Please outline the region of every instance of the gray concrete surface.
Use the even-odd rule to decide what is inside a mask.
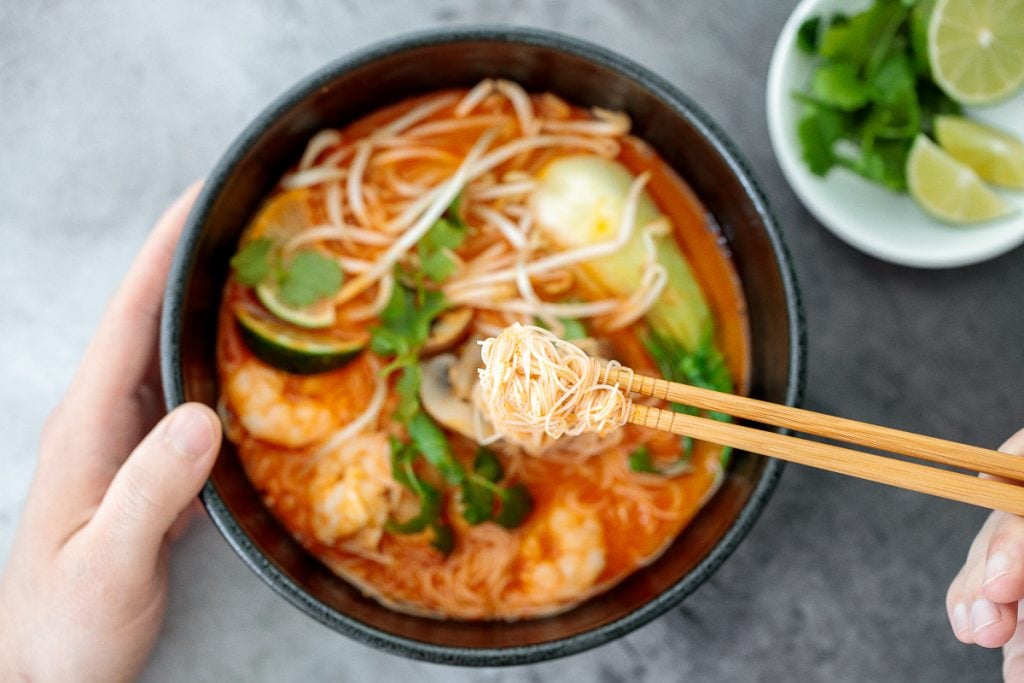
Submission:
[[[64,389],[105,303],[155,216],[182,187],[206,172],[240,128],[280,91],[323,62],[378,39],[429,26],[488,21],[554,28],[606,45],[658,71],[696,99],[738,142],[768,191],[787,234],[803,285],[811,339],[808,407],[993,447],[1024,421],[1024,320],[1020,306],[1024,277],[1020,250],[984,265],[946,272],[913,271],[880,263],[845,246],[817,225],[787,188],[769,148],[762,101],[770,51],[793,2],[603,0],[591,2],[322,1],[16,2],[0,2],[0,425],[3,445],[0,485],[0,555],[5,558],[33,467],[38,429]],[[943,606],[945,588],[984,514],[974,509],[791,466],[760,523],[721,571],[684,605],[621,641],[564,660],[522,668],[469,672],[386,656],[327,631],[272,594],[239,561],[208,522],[197,524],[173,555],[171,604],[165,631],[143,678],[148,681],[427,680],[447,681],[890,680],[992,680],[999,675],[999,654],[959,645],[949,633]]]

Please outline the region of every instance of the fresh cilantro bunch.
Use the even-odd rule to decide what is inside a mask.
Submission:
[[[804,106],[797,130],[804,160],[814,175],[824,176],[835,167],[845,168],[895,191],[906,191],[905,163],[914,139],[919,132],[931,133],[933,118],[938,114],[960,114],[961,107],[942,92],[930,79],[927,50],[927,22],[934,0],[876,0],[870,8],[851,16],[839,14],[826,20],[819,16],[808,20],[799,29],[796,42],[800,50],[819,59],[806,91],[793,94]]]
[[[264,238],[250,241],[233,256],[230,263],[239,282],[252,288],[266,282],[273,282],[279,289],[281,297],[288,305],[299,308],[311,305],[322,299],[332,296],[340,289],[343,279],[342,270],[335,261],[312,249],[301,250],[289,259],[284,259],[272,240]]]

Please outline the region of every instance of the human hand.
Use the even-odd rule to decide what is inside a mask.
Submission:
[[[986,521],[971,545],[964,565],[952,582],[947,593],[947,611],[955,635],[962,642],[990,648],[1003,646],[1003,673],[1007,681],[1024,681],[1024,628],[1019,620],[1024,620],[1024,610],[1019,610],[1018,602],[1024,598],[1024,517],[994,511]],[[1024,430],[1021,430],[1004,443],[1000,451],[1024,456]]]
[[[168,537],[187,517],[187,511],[208,476],[221,442],[221,426],[214,412],[201,404],[185,404],[160,420],[164,412],[158,366],[158,330],[162,295],[175,246],[199,184],[186,191],[161,217],[110,304],[64,399],[51,415],[42,434],[37,468],[0,588],[0,680],[63,681],[123,681],[136,677],[158,635],[166,606]]]

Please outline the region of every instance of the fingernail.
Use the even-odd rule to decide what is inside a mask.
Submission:
[[[1000,613],[996,605],[985,599],[978,599],[972,604],[970,617],[971,623],[971,630],[975,634],[1000,620]]]
[[[210,421],[200,408],[186,405],[176,410],[173,414],[166,428],[165,437],[178,452],[190,459],[194,459],[208,452],[213,447],[214,435]]]
[[[984,584],[987,584],[1011,572],[1014,566],[1013,560],[1007,553],[1000,551],[989,557],[986,563],[986,567],[984,579]]]
[[[960,633],[969,630],[970,624],[967,609],[963,602],[957,604],[953,611],[953,625],[955,633]]]

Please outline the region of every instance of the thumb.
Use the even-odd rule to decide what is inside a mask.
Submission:
[[[109,538],[130,561],[154,564],[165,536],[178,516],[195,498],[209,475],[221,443],[221,425],[215,413],[206,405],[189,403],[178,407],[161,420],[134,450],[115,476],[92,521],[96,531]]]

